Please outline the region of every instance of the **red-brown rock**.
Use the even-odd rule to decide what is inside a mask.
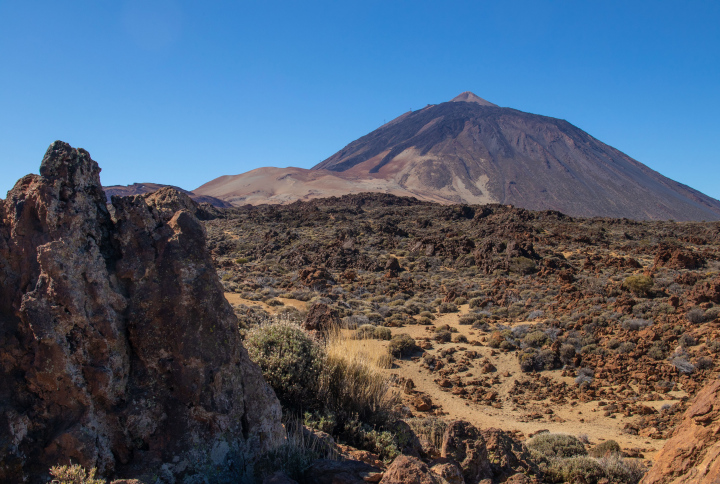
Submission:
[[[392,463],[385,472],[380,484],[440,484],[441,480],[436,474],[429,469],[427,465],[417,458],[403,455],[399,455]]]
[[[340,322],[340,319],[335,310],[323,303],[315,303],[310,309],[303,324],[303,328],[308,331],[317,331],[322,333],[339,326]]]
[[[681,422],[655,458],[655,464],[642,480],[642,484],[695,484],[720,482],[720,381],[716,380],[704,388],[696,397],[693,403],[684,414]]]
[[[45,482],[49,466],[72,462],[98,469],[100,476],[141,477],[144,472],[163,472],[179,476],[191,474],[198,465],[219,464],[235,452],[266,449],[282,440],[279,402],[242,346],[233,312],[226,300],[205,244],[205,231],[182,198],[165,191],[161,196],[114,198],[112,217],[100,184],[98,166],[86,151],[55,141],[46,152],[38,175],[29,175],[20,180],[0,204],[0,450],[0,482]],[[167,200],[180,203],[178,207],[168,207]]]

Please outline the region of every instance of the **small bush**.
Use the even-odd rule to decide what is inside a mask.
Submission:
[[[452,302],[457,306],[463,305],[467,303],[467,299],[464,297],[458,297]]]
[[[689,374],[694,373],[695,369],[694,365],[684,358],[680,357],[676,357],[671,360],[671,364],[681,373],[685,374]]]
[[[628,277],[623,281],[622,286],[625,289],[637,295],[642,296],[647,295],[654,285],[654,281],[651,277],[643,275],[634,275]]]
[[[499,348],[502,343],[505,342],[505,338],[500,331],[493,331],[488,338],[487,342],[489,347],[495,348]]]
[[[98,469],[93,468],[88,471],[79,465],[75,464],[70,466],[55,466],[50,469],[50,475],[54,478],[53,481],[59,484],[105,484],[106,480],[94,477]]]
[[[653,344],[648,351],[647,355],[652,358],[659,361],[664,359],[667,351],[663,343],[658,341]]]
[[[527,447],[531,450],[547,458],[556,458],[554,457],[566,458],[576,456],[585,456],[587,452],[583,444],[574,436],[562,434],[542,433],[535,436],[527,442]]]
[[[483,299],[478,297],[474,297],[476,298],[471,298],[468,303],[470,308],[473,308],[481,306],[480,305],[483,301]]]
[[[481,317],[476,314],[472,313],[471,313],[464,315],[459,318],[459,324],[462,325],[471,325],[475,323]]]
[[[696,307],[691,309],[686,313],[686,317],[688,321],[694,324],[699,324],[705,322],[705,311],[698,307]]]
[[[448,313],[453,313],[458,312],[458,309],[456,305],[452,303],[447,302],[445,303],[441,303],[438,307],[437,311],[441,314]]]
[[[688,333],[685,333],[680,336],[678,342],[681,346],[685,348],[688,347],[696,346],[697,342],[696,338],[692,335]]]
[[[608,440],[591,449],[588,453],[590,456],[598,458],[608,456],[614,454],[620,453],[621,449],[619,445],[616,441],[612,440]]]
[[[468,340],[466,336],[461,334],[457,334],[459,335],[455,335],[452,339],[453,342],[458,343],[468,343]]]
[[[708,369],[712,368],[713,364],[713,362],[712,358],[705,356],[698,358],[695,365],[697,369],[702,370]]]
[[[620,344],[616,349],[617,353],[622,354],[627,354],[633,351],[636,347],[637,346],[633,343],[628,341]]]
[[[259,366],[265,379],[273,389],[284,408],[299,411],[304,403],[314,402],[318,392],[318,380],[323,368],[324,354],[320,345],[296,324],[276,321],[271,323],[255,327],[248,331],[245,343],[251,359]]]
[[[520,257],[511,258],[509,266],[510,271],[521,274],[529,274],[533,273],[537,270],[537,266],[533,260],[526,257],[520,256]]]
[[[540,348],[545,345],[548,341],[548,337],[544,332],[540,331],[532,331],[534,332],[527,333],[523,339],[523,341],[527,346],[536,348]]]
[[[556,459],[551,462],[547,469],[547,475],[551,482],[566,483],[572,483],[595,484],[601,479],[605,477],[605,473],[602,467],[596,459],[582,455],[578,455],[567,459]]]
[[[545,314],[543,310],[534,310],[529,313],[529,314],[527,318],[528,321],[532,321],[543,316]]]
[[[563,344],[560,348],[560,359],[564,365],[568,365],[573,362],[576,355],[575,347],[569,344]]]
[[[399,358],[407,356],[418,350],[415,340],[407,334],[404,333],[393,336],[388,347],[388,349],[392,355]]]

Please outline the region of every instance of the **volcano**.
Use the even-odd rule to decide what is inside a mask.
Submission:
[[[501,203],[533,210],[556,210],[573,216],[626,218],[642,220],[720,220],[720,202],[687,186],[667,178],[614,148],[603,143],[567,121],[498,106],[470,92],[465,92],[449,101],[403,114],[350,144],[309,170],[294,168],[263,168],[239,175],[220,177],[195,190],[195,194],[212,196],[234,204],[287,203],[296,200],[363,192],[384,192],[444,203],[486,204]]]

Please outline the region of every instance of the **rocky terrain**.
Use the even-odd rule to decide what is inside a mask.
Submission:
[[[177,191],[113,199],[111,216],[99,180],[100,169],[87,152],[55,141],[44,156],[39,175],[29,175],[19,181],[0,206],[0,482],[46,482],[52,465],[76,463],[107,476],[162,477],[165,481],[224,468],[233,460],[237,471],[244,455],[273,448],[284,438],[278,401],[240,342],[235,315],[225,299],[205,243],[205,229],[187,208],[195,203]]]
[[[720,202],[686,186],[669,179],[597,139],[566,121],[498,106],[466,92],[449,101],[406,113],[351,143],[310,170],[295,168],[260,168],[244,174],[220,177],[196,189],[195,193],[219,198],[237,206],[245,204],[286,204],[294,201],[365,192],[380,192],[449,204],[458,203],[480,204],[493,203],[508,204],[532,210],[556,210],[570,215],[584,217],[600,216],[644,220],[720,220]]]
[[[441,205],[387,195],[362,194],[275,206],[249,206],[224,211],[220,217],[206,222],[210,246],[229,299],[246,328],[265,318],[280,317],[306,321],[313,304],[324,304],[334,312],[348,334],[363,341],[370,353],[386,353],[401,334],[411,338],[415,351],[399,357],[386,371],[401,393],[406,418],[465,419],[482,428],[498,426],[522,441],[545,432],[573,435],[585,440],[588,450],[610,440],[619,444],[625,456],[650,464],[681,421],[695,394],[718,377],[720,342],[720,224],[716,222],[640,222],[623,219],[578,219],[554,211],[534,212],[502,205]],[[693,459],[680,473],[695,465]]]

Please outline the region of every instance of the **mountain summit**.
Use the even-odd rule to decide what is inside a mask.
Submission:
[[[451,100],[451,102],[473,102],[485,106],[490,106],[497,107],[497,105],[491,103],[469,91],[467,91],[460,94]]]
[[[413,196],[421,199],[446,203],[502,203],[535,210],[557,210],[573,216],[599,216],[637,219],[720,220],[720,202],[686,186],[665,177],[614,148],[605,144],[564,120],[524,112],[495,105],[469,92],[464,92],[450,101],[406,113],[351,143],[310,170],[265,168],[232,177],[221,177],[195,190],[195,194],[210,195],[236,204],[251,203],[286,203],[296,200],[369,191]]]

